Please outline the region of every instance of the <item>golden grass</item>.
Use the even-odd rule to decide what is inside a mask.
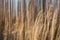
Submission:
[[[26,3],[25,0],[23,0],[23,4],[22,4],[22,10],[21,10],[21,5],[18,7],[19,9],[18,9],[18,12],[17,12],[18,16],[15,15],[16,17],[15,18],[13,16],[12,14],[14,14],[15,10],[12,8],[10,9],[12,11],[10,12],[10,17],[8,16],[9,14],[8,14],[9,12],[8,12],[8,7],[7,4],[5,5],[5,10],[4,10],[4,13],[5,13],[4,17],[5,19],[4,19],[3,21],[5,24],[4,24],[4,28],[3,29],[1,29],[1,25],[3,25],[3,23],[2,22],[0,22],[0,29],[4,32],[2,34],[3,34],[3,37],[4,39],[3,40],[60,40],[60,13],[59,13],[59,10],[57,5],[55,5],[55,8],[54,11],[52,12],[52,7],[51,7],[51,4],[48,5],[48,10],[46,15],[46,11],[41,10],[37,11],[37,13],[35,13],[35,10],[37,10],[35,9],[36,8],[36,5],[34,5],[34,1],[30,0],[30,3],[29,2],[28,15],[26,11]],[[35,18],[35,14],[37,14],[36,18]],[[45,8],[44,9],[45,10]],[[4,20],[6,20],[4,21]],[[19,4],[19,3],[18,3]],[[39,7],[40,8],[40,7]],[[44,16],[45,15],[45,16]],[[13,18],[14,18],[14,19]]]

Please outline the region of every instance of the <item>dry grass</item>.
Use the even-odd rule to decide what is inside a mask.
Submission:
[[[16,11],[14,9],[12,5],[10,9],[11,11],[10,12],[8,11],[9,9],[8,9],[8,4],[7,3],[5,3],[4,11],[2,10],[4,12],[4,20],[2,20],[3,22],[0,22],[0,29],[2,30],[0,31],[1,34],[0,35],[3,34],[3,37],[0,38],[3,38],[3,40],[60,40],[60,13],[59,12],[60,11],[57,5],[55,5],[55,9],[52,11],[52,7],[51,6],[52,4],[49,3],[49,5],[48,5],[48,10],[46,15],[46,11],[45,8],[43,10],[42,9],[38,11],[38,10],[36,10],[37,7],[36,7],[36,5],[34,4],[34,0],[30,0],[29,6],[28,6],[28,15],[26,11],[26,3],[25,0],[23,0],[22,9],[21,9],[21,4],[19,5],[19,3],[18,4],[19,6],[18,7],[19,8],[17,13],[18,15],[17,16],[15,15],[15,18],[14,18],[13,14],[15,14]],[[8,13],[10,13],[10,17]],[[3,28],[1,26],[4,25]],[[1,11],[0,12],[1,13]],[[37,12],[35,13],[35,12]],[[35,15],[35,14],[37,14]],[[4,23],[6,23],[4,24]],[[57,3],[56,3],[57,4]],[[39,7],[40,8],[40,7]],[[45,11],[44,11],[45,10]],[[0,16],[1,17],[1,16]],[[0,20],[1,21],[1,20]],[[5,20],[5,21],[4,20]],[[2,32],[1,32],[2,31]],[[1,40],[2,40],[2,39]]]

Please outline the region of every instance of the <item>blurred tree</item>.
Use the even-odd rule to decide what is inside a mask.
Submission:
[[[0,0],[0,40],[3,40],[3,36],[4,24],[3,12],[3,0]]]

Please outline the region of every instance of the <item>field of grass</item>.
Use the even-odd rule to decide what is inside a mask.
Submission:
[[[26,0],[23,0],[22,6],[21,4],[22,3],[18,0],[18,9],[14,9],[14,6],[12,1],[10,4],[10,9],[8,5],[9,3],[8,1],[7,3],[8,0],[5,2],[4,1],[1,5],[2,0],[0,2],[0,16],[1,14],[0,19],[0,40],[60,40],[60,9],[58,3],[59,5],[58,1],[57,1],[53,3],[55,4],[53,8],[50,0],[48,3],[48,9],[46,12],[46,0],[43,1],[43,5],[39,6],[35,5],[35,1],[37,3],[38,0],[37,1],[31,0],[30,1],[28,7],[28,14],[27,11],[26,4]],[[3,4],[4,3],[6,4]]]

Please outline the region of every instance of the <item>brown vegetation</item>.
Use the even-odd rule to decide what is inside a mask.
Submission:
[[[35,0],[30,0],[29,2],[28,9],[26,7],[26,0],[22,0],[22,5],[20,0],[16,1],[18,2],[17,5],[18,3],[17,7],[18,5],[17,9],[14,8],[14,4],[12,0],[5,0],[7,1],[3,0],[5,1],[0,0],[0,40],[60,40],[60,11],[59,13],[60,10],[58,6],[58,0],[53,4],[55,4],[54,7],[54,11],[52,5],[52,1],[49,1],[48,4],[48,9],[46,12],[46,0],[43,0],[43,5],[41,5],[40,7],[36,5],[40,4],[38,2],[38,0],[37,1]],[[44,7],[42,8],[41,6],[42,6]],[[28,10],[28,14],[27,11],[27,9]],[[8,5],[9,3],[9,7]],[[42,9],[40,9],[41,7]]]

